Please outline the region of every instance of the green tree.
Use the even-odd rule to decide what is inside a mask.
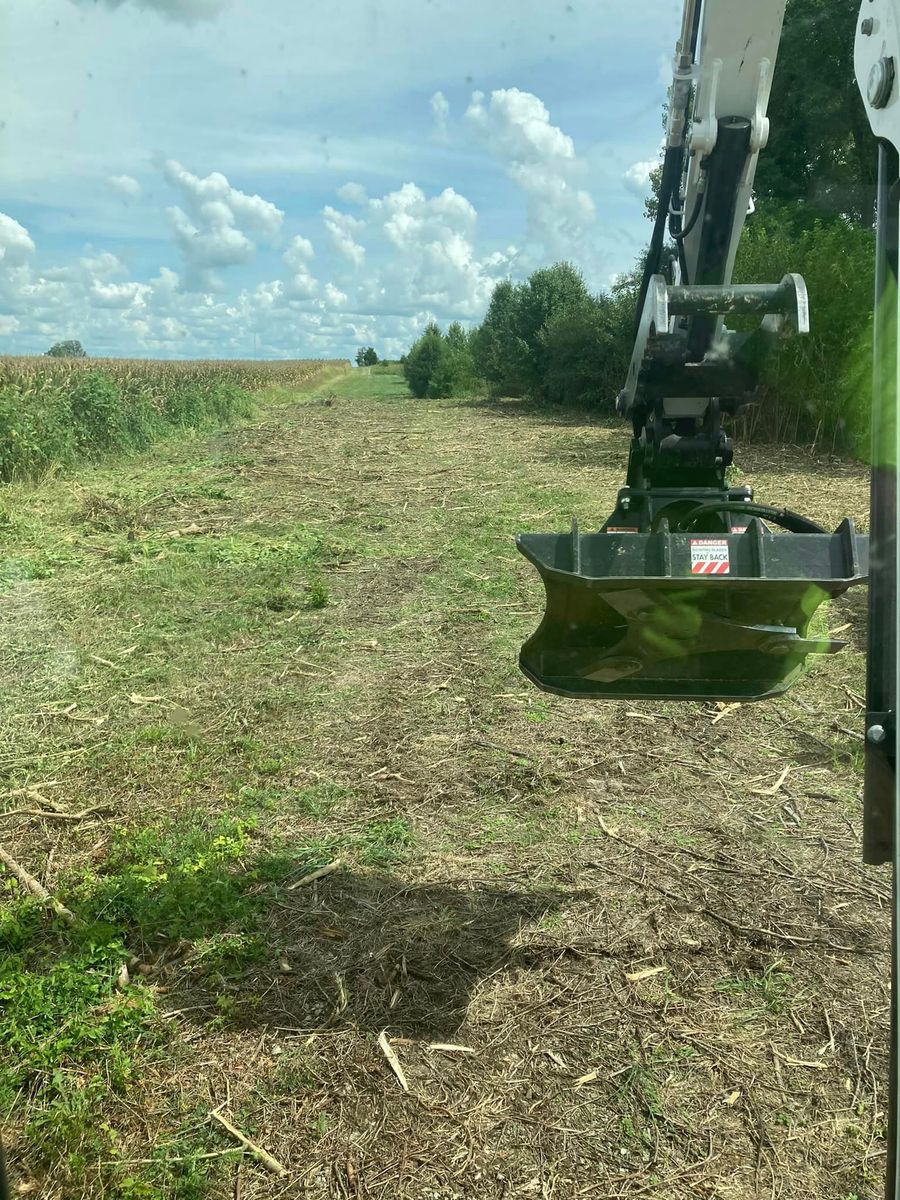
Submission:
[[[81,358],[86,358],[87,355],[80,341],[72,339],[56,343],[46,352],[45,356]]]
[[[427,395],[434,398],[466,395],[473,391],[476,384],[475,372],[470,337],[459,322],[452,322],[442,340],[441,351],[434,365],[427,389]]]
[[[365,349],[363,357],[363,365],[369,366],[373,366],[377,364],[379,360],[377,353],[373,347],[370,346]]]
[[[425,398],[428,394],[429,385],[443,354],[443,336],[435,323],[431,322],[420,337],[409,350],[403,365],[405,378],[413,395],[418,398]]]
[[[536,398],[546,398],[545,382],[549,363],[546,347],[541,336],[543,329],[555,317],[562,313],[579,311],[588,304],[590,297],[581,274],[572,264],[565,262],[533,272],[521,290],[517,311],[517,338],[525,347],[522,369],[526,392]]]
[[[782,39],[775,68],[769,105],[770,129],[768,144],[760,156],[755,185],[758,198],[796,204],[809,225],[817,217],[840,215],[868,225],[872,222],[876,174],[875,148],[854,74],[853,56],[858,0],[788,0]]]
[[[845,218],[831,218],[796,231],[796,204],[780,208],[770,205],[758,211],[742,237],[735,268],[735,282],[776,281],[788,268],[804,276],[810,296],[811,332],[807,336],[787,338],[767,365],[757,401],[746,420],[753,434],[782,441],[815,442],[830,449],[843,449],[866,454],[871,396],[872,312],[874,289],[874,232]]]
[[[546,322],[540,334],[545,364],[542,392],[548,402],[613,411],[615,398],[624,383],[631,353],[631,335],[634,297],[624,290],[618,295],[589,296],[575,306],[559,310]]]
[[[521,370],[526,348],[518,339],[518,309],[521,287],[505,280],[498,283],[494,288],[484,320],[472,336],[471,342],[475,371],[487,384],[493,394],[522,395],[524,381]]]
[[[545,347],[540,333],[555,314],[583,306],[590,298],[580,272],[570,263],[564,262],[533,272],[525,283],[515,285],[505,280],[495,287],[484,321],[474,335],[472,343],[475,368],[494,394],[543,398],[547,364]]]

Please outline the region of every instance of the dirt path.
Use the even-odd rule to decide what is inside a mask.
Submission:
[[[565,528],[574,510],[586,525],[607,513],[625,467],[623,430],[537,417],[518,406],[409,401],[395,376],[354,374],[306,403],[273,409],[241,429],[4,496],[4,806],[33,814],[0,813],[0,840],[72,908],[89,932],[51,927],[10,889],[0,932],[10,950],[1,980],[21,1065],[0,1088],[22,1177],[49,1196],[473,1198],[775,1197],[862,1200],[880,1190],[886,1019],[887,871],[862,867],[859,841],[864,594],[832,606],[828,623],[851,640],[786,698],[758,706],[579,704],[535,692],[516,671],[515,651],[541,615],[542,587],[511,542],[515,530]],[[866,516],[866,474],[856,466],[752,450],[741,457],[758,495],[826,521]],[[284,1177],[252,1160],[209,1113],[216,1109],[285,1167]],[[43,798],[82,818],[39,817]],[[116,965],[130,957],[131,985],[115,988]]]

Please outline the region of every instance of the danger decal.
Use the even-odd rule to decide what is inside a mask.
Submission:
[[[696,575],[726,575],[730,573],[730,563],[728,542],[723,539],[691,539],[691,574]]]

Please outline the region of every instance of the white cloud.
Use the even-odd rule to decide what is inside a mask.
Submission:
[[[372,223],[380,225],[379,234],[387,244],[388,253],[382,257],[383,265],[359,286],[356,303],[359,311],[404,313],[425,308],[446,318],[478,316],[486,305],[495,281],[494,274],[475,252],[477,214],[473,205],[451,187],[430,198],[415,183],[407,182],[401,188],[368,202]]]
[[[300,235],[294,235],[282,257],[291,274],[286,286],[287,295],[295,299],[309,299],[316,295],[319,287],[318,282],[309,270],[308,261],[314,257],[314,249],[310,240]]]
[[[303,300],[310,299],[317,295],[319,288],[318,280],[307,270],[301,269],[292,274],[288,280],[286,286],[287,293],[292,299]]]
[[[132,200],[140,198],[142,191],[140,183],[132,176],[125,174],[108,176],[107,182],[112,191],[117,195],[126,200]]]
[[[344,305],[348,298],[346,294],[340,290],[330,282],[325,285],[324,292],[325,302],[336,307],[340,307]]]
[[[42,279],[57,282],[73,282],[87,286],[95,280],[107,280],[126,273],[125,264],[113,253],[106,251],[97,253],[89,252],[78,259],[64,266],[45,268],[41,274]]]
[[[88,295],[92,304],[102,308],[121,309],[128,308],[135,304],[142,304],[144,297],[150,290],[147,286],[136,282],[120,283],[102,283],[95,281],[88,287]]]
[[[449,104],[442,91],[437,91],[430,97],[430,106],[434,120],[434,136],[439,141],[448,141],[448,133]]]
[[[649,194],[651,172],[660,165],[660,158],[652,160],[644,160],[633,163],[625,172],[623,176],[623,182],[627,190],[642,199]]]
[[[168,160],[164,166],[164,175],[169,183],[178,190],[184,207],[172,206],[167,211],[174,234],[185,263],[184,288],[190,291],[221,291],[222,283],[214,272],[218,269],[249,263],[255,255],[256,245],[245,230],[270,243],[280,231],[284,215],[276,206],[255,194],[251,196],[232,187],[223,173],[215,172],[203,178],[194,175],[175,160]]]
[[[102,0],[106,7],[116,9],[126,5],[148,10],[179,21],[190,23],[200,20],[215,18],[229,6],[231,0]],[[90,1],[96,6],[98,0],[73,0],[83,7]]]
[[[78,261],[81,272],[96,279],[108,279],[125,272],[125,265],[118,256],[108,251],[102,251],[95,254],[87,254]]]
[[[15,219],[0,212],[0,262],[5,267],[13,267],[22,265],[35,250],[35,246],[27,230]]]
[[[360,183],[349,181],[337,188],[337,196],[346,203],[359,205],[363,205],[367,203],[368,198],[366,190]]]
[[[551,122],[547,108],[535,94],[512,88],[493,91],[488,101],[482,92],[475,92],[465,115],[468,125],[493,157],[504,166],[508,174],[522,189],[526,197],[528,250],[524,258],[524,266],[549,259],[572,258],[585,266],[596,219],[596,210],[590,194],[577,184],[582,171],[572,139]]]
[[[361,267],[365,258],[365,248],[354,237],[354,232],[365,228],[365,222],[349,214],[340,212],[328,204],[322,211],[323,222],[328,233],[330,241],[335,250],[357,267]]]
[[[295,235],[291,240],[287,249],[283,255],[283,259],[288,266],[296,270],[302,269],[308,261],[314,257],[314,249],[310,240],[300,235]]]

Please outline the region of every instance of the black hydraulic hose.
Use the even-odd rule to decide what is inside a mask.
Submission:
[[[691,32],[690,51],[692,59],[695,63],[697,56],[697,45],[701,15],[702,7],[702,0],[696,6],[693,16],[693,20]]]
[[[681,144],[667,148],[664,158],[656,218],[638,295],[634,323],[634,337],[637,335],[651,278],[659,272],[662,252],[672,197],[680,183],[685,145]]]
[[[633,328],[635,338],[640,324],[650,280],[659,271],[663,246],[672,198],[679,193],[684,159],[684,136],[678,145],[666,147],[658,200],[658,207],[647,258],[639,290]],[[692,61],[696,62],[699,33],[703,0],[697,1],[692,18],[689,49]],[[680,260],[684,277],[683,281],[687,283],[684,256],[680,253]]]
[[[699,220],[702,209],[704,197],[704,191],[700,190],[695,200],[694,208],[686,226],[677,231],[670,227],[670,234],[676,242],[680,242],[687,238],[694,228]]]
[[[811,520],[789,510],[756,503],[733,501],[710,501],[697,504],[671,525],[672,532],[687,531],[703,516],[714,513],[735,512],[764,519],[794,533],[806,533],[823,534],[827,532],[824,528]]]

